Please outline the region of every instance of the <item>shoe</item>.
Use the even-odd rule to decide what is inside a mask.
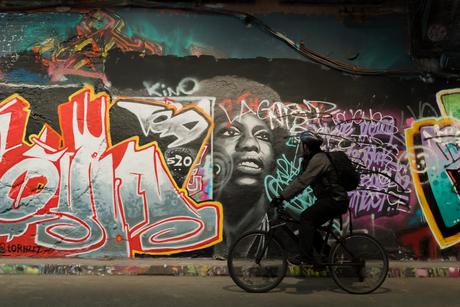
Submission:
[[[313,266],[317,263],[316,262],[315,260],[306,260],[297,255],[298,256],[292,256],[288,257],[288,262],[294,265],[299,266]]]

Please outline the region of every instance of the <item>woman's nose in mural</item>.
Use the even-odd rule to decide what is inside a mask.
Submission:
[[[236,148],[237,151],[253,151],[259,153],[260,151],[260,146],[258,140],[251,134],[246,132],[242,134],[237,143]]]

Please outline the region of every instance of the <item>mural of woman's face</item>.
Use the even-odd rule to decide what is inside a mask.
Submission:
[[[273,170],[275,162],[275,158],[272,146],[272,135],[271,131],[264,122],[264,121],[251,114],[247,114],[231,123],[227,122],[221,122],[216,125],[215,130],[216,131],[214,141],[215,151],[222,153],[230,159],[225,167],[231,167],[232,169],[226,171],[229,175],[229,184],[243,187],[244,186],[263,186],[263,179]]]

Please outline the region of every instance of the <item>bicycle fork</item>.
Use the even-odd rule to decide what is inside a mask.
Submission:
[[[262,248],[259,248],[258,251],[255,262],[260,266],[260,261],[261,263],[262,258],[266,252],[269,245],[273,237],[275,230],[272,228],[270,228],[268,236],[268,238],[264,237],[263,240],[262,244]]]

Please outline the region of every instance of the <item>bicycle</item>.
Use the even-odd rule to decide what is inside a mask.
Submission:
[[[331,219],[326,226],[322,226],[318,229],[326,232],[321,251],[317,257],[318,263],[313,269],[320,270],[328,269],[332,278],[341,289],[353,294],[365,294],[370,293],[379,288],[386,278],[388,270],[388,257],[382,245],[372,236],[361,233],[353,233],[350,208],[348,209],[350,230],[348,235],[343,236],[339,233],[335,233],[333,225],[335,219]],[[286,251],[283,244],[274,233],[279,229],[283,229],[298,245],[298,237],[287,227],[288,223],[299,223],[283,208],[275,207],[275,214],[270,220],[270,227],[269,231],[256,230],[247,232],[236,239],[230,248],[227,263],[229,273],[234,282],[245,291],[258,293],[266,292],[276,287],[284,279],[288,266]],[[335,241],[327,258],[325,254],[328,240],[331,234]],[[340,229],[342,229],[342,214],[340,217]]]

